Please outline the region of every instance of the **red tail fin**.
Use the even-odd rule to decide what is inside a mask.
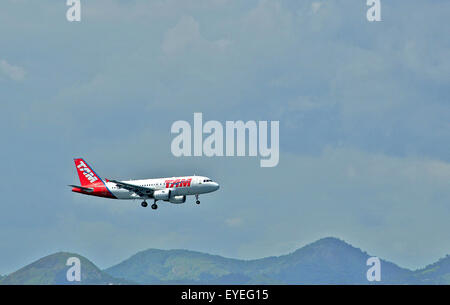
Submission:
[[[79,178],[82,187],[83,186],[87,186],[96,183],[101,182],[101,179],[87,163],[81,158],[76,158],[78,159],[74,159],[75,164]]]

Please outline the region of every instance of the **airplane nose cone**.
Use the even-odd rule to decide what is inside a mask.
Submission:
[[[217,190],[220,188],[219,184],[215,182],[214,182],[213,186],[214,184],[214,189]]]

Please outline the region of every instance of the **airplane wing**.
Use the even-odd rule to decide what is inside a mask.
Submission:
[[[109,180],[109,181],[114,183],[119,187],[135,193],[140,196],[147,196],[153,194],[153,193],[155,189],[154,189],[150,187],[145,187],[127,183],[122,182],[114,180]]]

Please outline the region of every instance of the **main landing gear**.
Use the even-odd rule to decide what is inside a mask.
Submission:
[[[199,197],[199,195],[197,194],[195,195],[196,199],[196,204],[200,204]]]
[[[155,201],[151,206],[152,209],[156,210],[158,207],[156,203],[156,199]],[[147,207],[148,205],[149,204],[145,201],[144,200],[141,204],[142,207]]]
[[[142,201],[141,205],[144,209],[145,208],[148,206],[148,203],[145,201]],[[156,200],[155,203],[154,202],[151,206],[153,210],[156,210],[158,207],[157,203],[156,205]]]

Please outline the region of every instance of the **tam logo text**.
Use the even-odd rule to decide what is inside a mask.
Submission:
[[[181,179],[169,180],[165,180],[166,188],[177,187],[190,187],[192,179],[191,178],[189,179]]]
[[[87,166],[83,161],[80,161],[80,163],[77,167],[80,172],[82,172],[85,177],[92,183],[98,180],[98,178],[94,176],[94,174]]]

